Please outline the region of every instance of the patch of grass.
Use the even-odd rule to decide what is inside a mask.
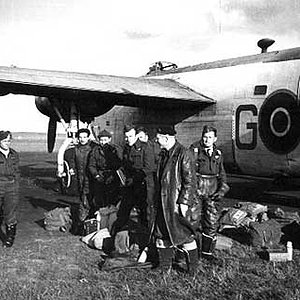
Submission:
[[[89,248],[80,242],[77,237],[70,235],[57,233],[57,236],[46,237],[41,241],[32,241],[23,249],[13,249],[2,253],[0,277],[0,287],[1,299],[154,299],[164,299],[168,300],[185,299],[299,299],[299,256],[297,252],[294,262],[280,263],[265,262],[259,259],[252,260],[253,253],[249,253],[247,257],[231,257],[227,252],[218,252],[220,263],[212,265],[206,262],[200,263],[197,273],[193,276],[173,271],[169,274],[162,274],[153,270],[124,269],[116,272],[106,272],[98,269],[97,263],[100,259],[100,252]]]
[[[300,255],[299,250],[294,250],[294,258],[292,262],[275,263],[261,260],[252,247],[235,242],[230,250],[217,252],[218,261],[215,265],[204,261],[200,262],[197,272],[192,276],[174,271],[169,274],[162,274],[153,270],[145,269],[123,269],[119,271],[111,272],[101,271],[97,264],[100,260],[100,251],[91,249],[81,242],[78,237],[69,233],[47,232],[38,223],[42,218],[45,211],[61,202],[63,198],[59,195],[33,184],[25,178],[21,181],[22,199],[20,206],[20,221],[15,245],[10,249],[0,249],[0,291],[1,299],[14,300],[39,299],[43,300],[78,299],[102,299],[106,300],[119,299],[126,299],[135,300],[146,299],[178,300],[211,299],[245,300],[282,299],[293,300],[300,299]]]

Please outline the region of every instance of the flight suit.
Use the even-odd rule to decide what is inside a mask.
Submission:
[[[71,170],[72,168],[75,172],[80,200],[78,207],[76,209],[76,219],[74,226],[78,225],[78,231],[82,226],[82,222],[86,219],[90,212],[91,196],[90,189],[89,184],[90,186],[87,170],[88,157],[92,149],[96,144],[92,142],[87,143],[89,144],[83,145],[78,145],[70,150],[68,160]]]
[[[3,211],[3,216],[4,222],[6,226],[7,239],[5,243],[6,247],[11,247],[13,243],[16,232],[16,228],[17,220],[16,212],[19,201],[19,185],[20,179],[19,162],[19,158],[18,153],[14,150],[10,148],[7,158],[0,150],[0,203],[2,207]]]
[[[119,191],[119,180],[117,175],[116,170],[120,168],[121,164],[121,160],[118,153],[116,145],[106,144],[102,146],[100,145],[94,148],[90,155],[88,165],[88,169],[91,176],[95,210],[104,207],[111,205],[116,205],[118,201]]]
[[[197,201],[202,204],[201,222],[202,228],[202,254],[211,255],[215,245],[216,239],[216,234],[219,226],[218,222],[220,215],[218,202],[225,194],[229,189],[227,182],[226,175],[223,163],[223,157],[221,151],[214,145],[211,153],[207,153],[200,141],[190,146],[194,154],[196,175],[197,179]]]
[[[147,228],[148,227],[147,206],[147,189],[154,189],[153,174],[155,170],[154,155],[153,149],[147,143],[137,140],[134,145],[130,146],[126,144],[123,150],[123,165],[127,179],[127,183],[124,189],[124,198],[121,202],[118,212],[118,218],[114,225],[114,231],[119,232],[129,219],[130,213],[133,207],[139,208],[139,217],[141,224]]]

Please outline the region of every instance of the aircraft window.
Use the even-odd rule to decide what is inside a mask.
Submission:
[[[161,71],[167,71],[176,69],[179,67],[174,63],[163,61],[159,61],[157,62],[156,62],[149,67],[149,73],[148,71],[147,75]]]
[[[110,121],[106,121],[106,126],[110,126]]]
[[[256,87],[255,85],[254,91],[254,95],[265,95],[267,92],[267,86],[265,85],[257,85]]]

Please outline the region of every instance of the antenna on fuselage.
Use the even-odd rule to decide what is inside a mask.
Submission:
[[[264,38],[264,39],[259,40],[257,44],[259,48],[260,47],[261,49],[261,53],[265,53],[267,52],[267,48],[271,46],[271,45],[276,41],[268,38]]]

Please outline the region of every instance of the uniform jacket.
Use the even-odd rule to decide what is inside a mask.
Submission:
[[[0,154],[0,181],[2,177],[2,179],[6,179],[19,181],[20,177],[19,164],[19,157],[18,153],[14,150],[10,148],[10,149],[7,159],[5,156],[1,151]]]
[[[123,164],[127,177],[133,178],[134,182],[139,182],[143,181],[147,177],[153,177],[153,173],[156,169],[155,164],[153,147],[144,142],[137,140],[134,145],[130,146],[127,143],[124,147],[123,154]]]
[[[171,241],[172,245],[179,245],[187,241],[187,239],[192,235],[189,222],[180,213],[179,204],[184,204],[191,206],[193,202],[195,189],[195,182],[196,182],[193,162],[190,151],[183,147],[180,143],[176,142],[174,146],[169,151],[169,157],[162,171],[162,163],[163,157],[161,156],[158,163],[157,175],[158,181],[158,193],[156,197],[156,201],[161,201],[161,205],[165,221]]]
[[[121,164],[121,160],[118,154],[117,148],[115,145],[107,144],[103,146],[100,145],[94,148],[91,153],[90,156],[88,166],[89,171],[92,177],[93,178],[94,178],[98,175],[99,175],[104,178],[103,179],[104,181],[106,175],[111,175],[111,171],[115,171],[120,168]]]
[[[227,181],[226,174],[223,163],[223,156],[221,151],[214,145],[212,155],[210,156],[207,154],[201,142],[199,141],[191,145],[190,149],[192,150],[195,162],[195,170],[198,175],[215,175],[218,181],[218,185],[217,189],[220,189]]]
[[[88,194],[89,192],[89,184],[87,170],[88,157],[92,149],[96,144],[92,142],[87,143],[89,144],[84,145],[80,145],[80,144],[69,150],[67,154],[67,159],[69,163],[71,169],[75,170],[77,176],[79,191],[81,193]]]
[[[156,168],[159,158],[161,150],[160,146],[157,141],[152,140],[150,140],[147,142],[148,144],[151,148],[154,154],[155,169],[155,173],[157,168]]]

